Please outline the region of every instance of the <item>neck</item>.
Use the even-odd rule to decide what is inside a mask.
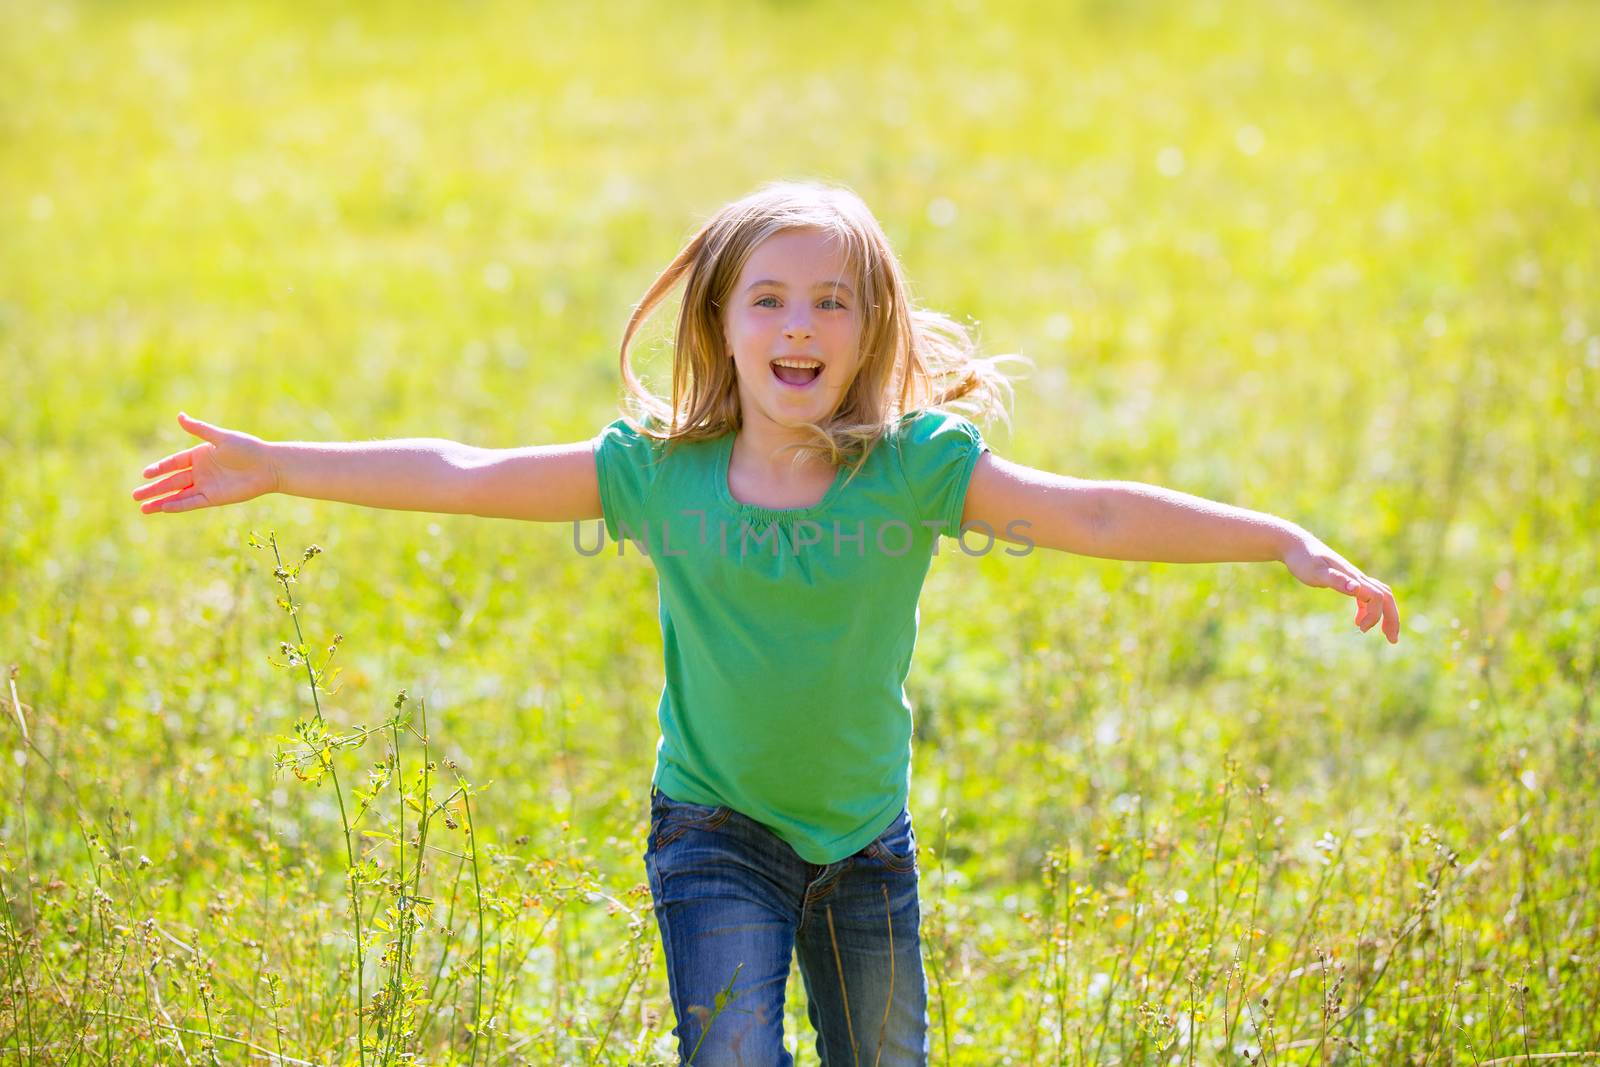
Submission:
[[[826,466],[825,461],[809,458],[795,467],[796,451],[791,448],[784,450],[785,446],[806,443],[810,438],[804,429],[784,427],[764,417],[747,419],[738,431],[733,444],[734,457],[741,467],[764,472],[772,481],[780,483],[795,479],[815,478]]]

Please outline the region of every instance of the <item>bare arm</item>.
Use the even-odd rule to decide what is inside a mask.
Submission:
[[[144,512],[178,512],[239,502],[270,492],[383,508],[547,521],[577,520],[601,516],[592,441],[502,450],[483,449],[441,439],[423,438],[368,442],[271,442],[180,415],[180,424],[203,442],[145,467],[145,477],[167,476],[133,491]]]
[[[353,443],[274,442],[267,445],[269,458],[277,473],[277,491],[290,495],[345,502],[372,507],[554,522],[601,517],[592,442],[507,449],[484,449],[443,439],[419,438]]]
[[[475,449],[452,441],[428,438],[358,442],[265,442],[266,459],[274,474],[273,491],[289,495],[388,509],[452,513],[466,512],[467,473]]]
[[[1185,563],[1278,561],[1302,529],[1280,518],[1144,483],[1076,479],[1018,465],[989,454],[981,457],[969,487],[963,520],[988,522],[999,533],[1013,520],[1025,520],[1027,537],[1040,546],[1082,555],[1116,560]]]
[[[1399,617],[1393,594],[1386,585],[1370,578],[1300,526],[1281,518],[1142,483],[1082,480],[1025,467],[985,454],[979,458],[968,489],[962,522],[984,522],[1002,539],[1107,559],[1179,563],[1279,561],[1307,585],[1332,588],[1358,599],[1357,625],[1365,630],[1381,621],[1390,643],[1398,641]]]
[[[565,444],[504,449],[474,449],[466,465],[466,513],[482,516],[550,522],[563,522],[602,518],[602,512],[593,440]]]

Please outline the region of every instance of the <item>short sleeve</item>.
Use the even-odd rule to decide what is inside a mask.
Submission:
[[[899,450],[903,472],[921,519],[930,522],[939,521],[941,533],[952,538],[959,537],[966,493],[972,473],[982,452],[989,448],[977,426],[963,416],[943,411],[929,410],[907,415],[901,431]]]
[[[647,530],[647,509],[660,455],[658,444],[621,418],[605,427],[595,439],[595,464],[606,534],[614,541],[620,541],[619,526],[626,527],[631,535]]]

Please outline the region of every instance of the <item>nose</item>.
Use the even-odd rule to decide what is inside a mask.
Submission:
[[[784,325],[783,332],[786,339],[793,341],[810,338],[813,332],[809,309],[803,308],[796,308]]]

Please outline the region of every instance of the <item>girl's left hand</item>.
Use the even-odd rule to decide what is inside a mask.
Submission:
[[[1389,587],[1383,583],[1367,576],[1314,536],[1307,534],[1297,541],[1284,556],[1282,562],[1296,578],[1309,586],[1330,588],[1355,598],[1358,604],[1355,625],[1365,632],[1381,621],[1382,631],[1392,645],[1397,643],[1399,634],[1399,614],[1395,599]]]

